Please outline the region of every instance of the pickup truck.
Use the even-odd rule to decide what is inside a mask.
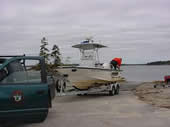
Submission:
[[[48,114],[49,108],[52,107],[52,100],[55,96],[55,86],[53,77],[47,75],[46,66],[45,62],[44,57],[36,56],[17,56],[13,57],[9,56],[0,56],[0,122],[14,121],[31,122],[41,122],[45,120]]]

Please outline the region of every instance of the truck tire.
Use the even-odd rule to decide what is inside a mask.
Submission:
[[[49,108],[52,108],[52,101],[50,93],[50,89],[49,91],[49,100],[48,104]]]
[[[49,109],[45,114],[44,112],[44,116],[35,116],[26,120],[23,120],[24,123],[40,123],[45,121],[48,115]]]
[[[39,122],[44,122],[46,119],[48,115],[49,110],[46,114],[46,116],[40,119]]]
[[[34,123],[40,123],[45,121],[48,115],[48,112],[47,112],[44,117],[38,118],[36,118],[38,119],[32,122]]]

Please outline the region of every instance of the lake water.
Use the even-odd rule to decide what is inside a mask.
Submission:
[[[125,77],[127,81],[137,81],[141,82],[158,80],[164,80],[164,76],[166,75],[170,75],[170,65],[166,65],[164,66],[123,66],[122,65],[121,70],[123,70],[122,75],[123,76]]]

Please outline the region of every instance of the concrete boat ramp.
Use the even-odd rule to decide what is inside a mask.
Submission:
[[[34,124],[16,125],[16,127],[168,127],[170,124],[170,110],[163,108],[154,107],[151,105],[144,103],[146,102],[141,101],[128,89],[127,85],[130,85],[129,89],[131,89],[133,84],[134,88],[137,84],[135,84],[127,83],[126,87],[122,87],[122,88],[119,95],[111,96],[98,94],[98,95],[72,96],[66,96],[56,97],[53,103],[53,107],[50,111],[47,119],[42,123]]]

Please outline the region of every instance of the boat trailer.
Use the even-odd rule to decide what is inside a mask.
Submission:
[[[77,96],[92,94],[100,94],[98,93],[104,94],[109,93],[107,94],[111,96],[116,95],[120,94],[119,93],[120,85],[119,83],[115,81],[116,82],[111,82],[100,85],[101,86],[92,87],[86,90],[79,90],[75,88],[70,85],[69,87],[71,87],[70,89],[67,89],[68,86],[65,84],[70,84],[70,82],[69,81],[64,79],[65,80],[58,80],[56,83],[56,88],[57,92],[56,95],[59,96],[64,96],[79,95]]]

